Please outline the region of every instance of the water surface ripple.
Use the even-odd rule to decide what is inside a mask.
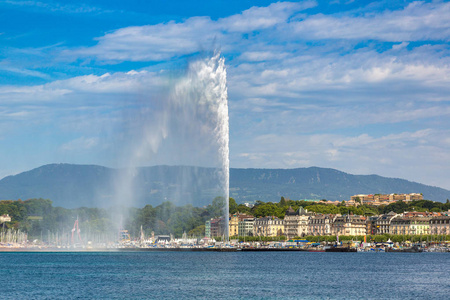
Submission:
[[[354,253],[250,252],[240,253],[188,252],[76,252],[74,253],[0,253],[0,275],[2,299],[74,299],[78,298],[101,299],[151,299],[155,298],[172,299],[356,299],[446,299],[450,293],[450,253]]]

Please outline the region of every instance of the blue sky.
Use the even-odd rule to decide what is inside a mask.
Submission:
[[[124,142],[124,111],[144,96],[157,100],[168,79],[200,53],[219,48],[226,61],[230,120],[230,161],[232,167],[285,168],[317,166],[334,168],[354,174],[377,174],[389,177],[397,177],[450,189],[450,48],[450,3],[442,1],[311,1],[289,2],[255,1],[81,1],[0,1],[0,177],[31,169],[47,163],[60,162],[117,166],[117,143]],[[160,157],[142,164],[171,164],[170,158]]]

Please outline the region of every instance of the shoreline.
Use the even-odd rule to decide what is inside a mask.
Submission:
[[[310,252],[314,253],[318,252],[339,253],[358,253],[357,249],[341,248],[335,248],[328,251],[324,250],[320,251],[300,248],[102,248],[80,249],[72,248],[74,249],[63,248],[65,249],[57,248],[0,248],[0,253],[87,253],[92,252],[90,253],[127,252]],[[407,253],[422,253],[426,251],[394,251],[374,251],[377,252],[396,253],[400,252]],[[362,251],[366,253],[371,251]]]

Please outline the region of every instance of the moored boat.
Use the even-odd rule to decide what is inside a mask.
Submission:
[[[356,248],[342,247],[332,247],[325,250],[327,252],[357,252],[357,249]]]

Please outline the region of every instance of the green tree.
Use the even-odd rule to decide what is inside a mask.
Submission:
[[[234,199],[230,197],[229,200],[229,213],[232,214],[236,214],[234,213],[238,212],[238,205],[235,200],[236,199]]]
[[[223,216],[224,212],[225,203],[225,199],[223,197],[217,196],[219,197],[214,198],[212,202],[212,204],[208,205],[207,208],[208,213],[211,218]]]
[[[205,235],[205,225],[200,225],[196,227],[188,232],[189,236],[202,237],[206,236]]]
[[[281,218],[284,218],[285,212],[285,211],[276,204],[272,203],[273,202],[269,202],[267,203],[258,205],[253,208],[252,212],[255,217],[274,216]]]
[[[250,208],[243,204],[239,204],[237,208],[237,212],[238,211],[242,213],[251,214],[251,208]]]

